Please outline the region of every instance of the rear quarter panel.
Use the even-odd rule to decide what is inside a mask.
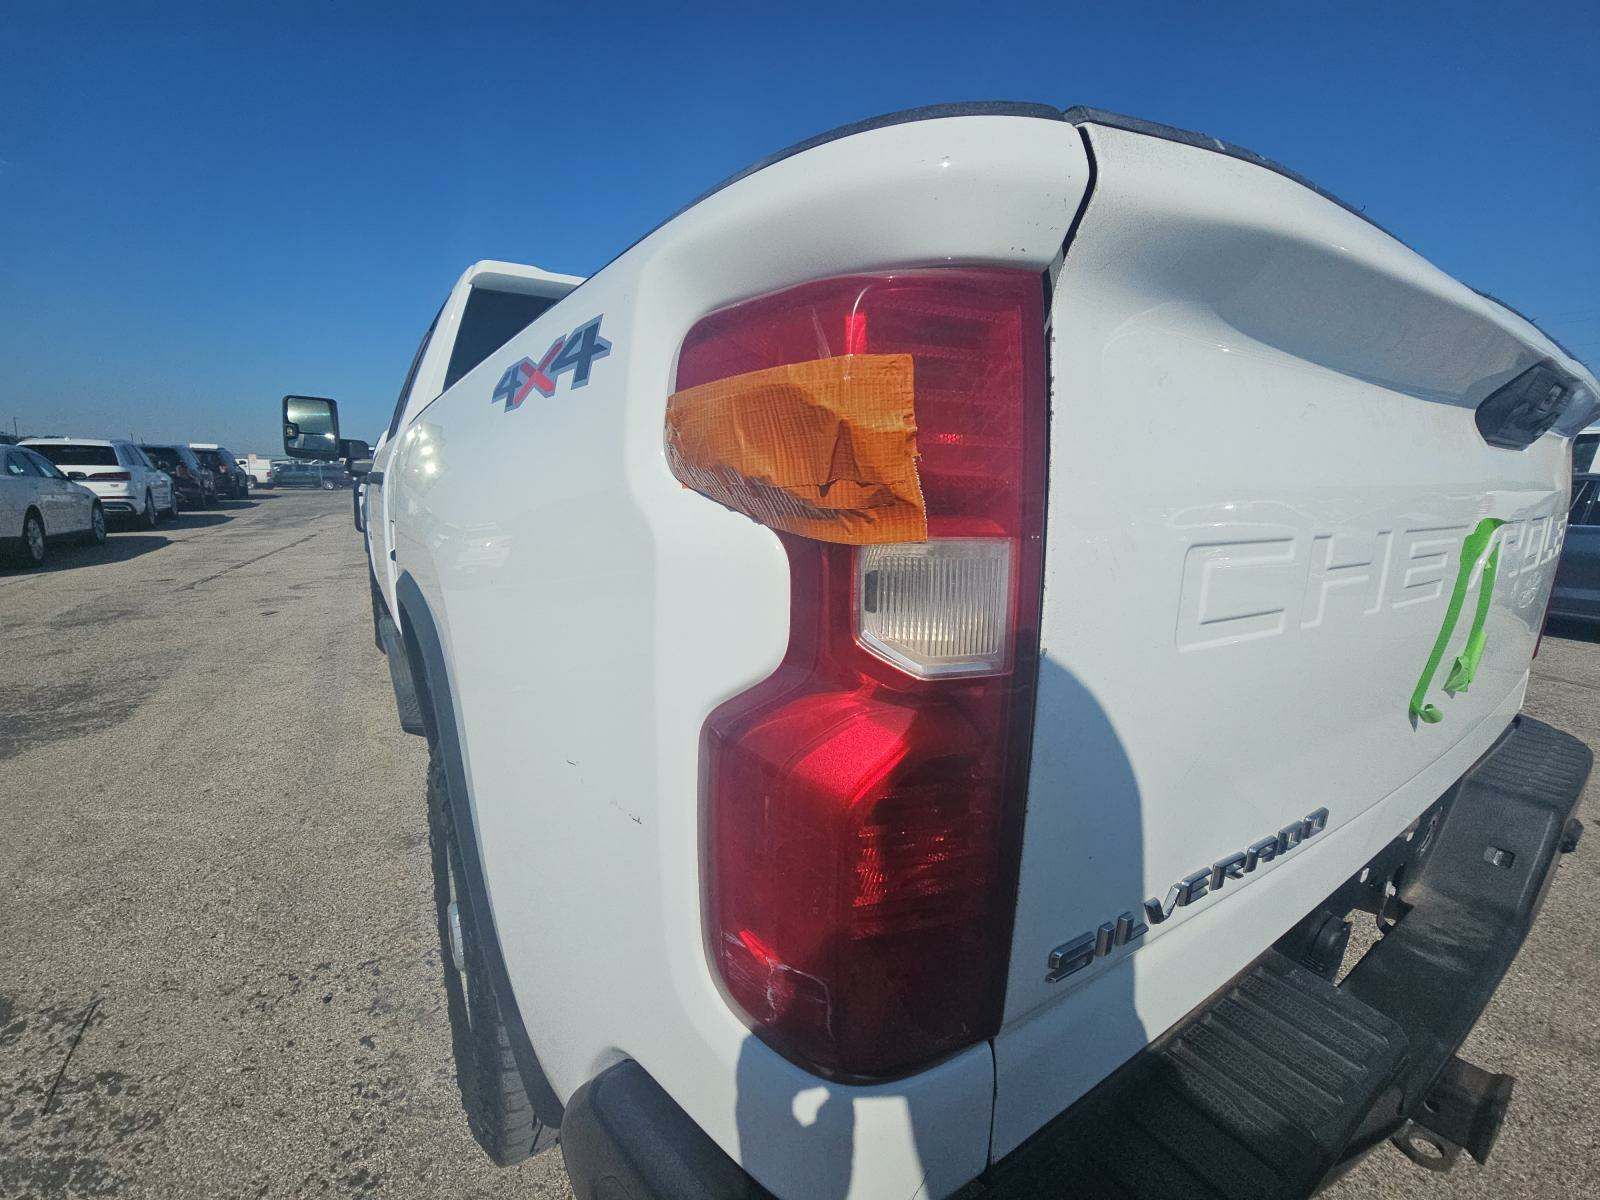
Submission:
[[[407,424],[392,449],[386,479],[399,569],[416,579],[444,636],[486,875],[514,989],[533,1042],[559,1096],[622,1057],[636,1058],[723,1148],[780,1196],[942,1195],[974,1176],[987,1161],[994,1080],[989,1046],[977,1046],[910,1080],[874,1087],[842,1087],[806,1074],[751,1037],[720,996],[704,955],[700,896],[698,762],[701,725],[712,707],[770,673],[787,643],[788,570],[773,533],[679,486],[664,462],[661,430],[680,343],[698,317],[733,302],[827,275],[954,262],[1020,266],[1043,272],[1058,253],[1088,176],[1078,134],[1060,121],[972,116],[891,126],[819,146],[735,182],[659,229],[566,298]],[[512,411],[491,398],[502,372],[525,355],[537,362],[555,339],[598,317],[611,350],[580,389],[565,376],[549,400],[534,392]]]

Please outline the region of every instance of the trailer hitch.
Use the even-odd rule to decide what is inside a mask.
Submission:
[[[1431,1171],[1446,1172],[1453,1168],[1464,1150],[1480,1165],[1484,1165],[1500,1131],[1515,1084],[1515,1077],[1486,1071],[1453,1055],[1406,1125],[1392,1136],[1391,1143],[1412,1162]]]

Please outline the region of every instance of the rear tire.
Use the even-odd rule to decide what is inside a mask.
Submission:
[[[515,1059],[497,997],[483,959],[480,923],[475,919],[469,895],[454,884],[465,877],[451,813],[451,800],[443,756],[431,742],[428,779],[429,844],[433,869],[436,912],[458,1086],[472,1135],[496,1165],[506,1166],[525,1160],[536,1151],[554,1143],[556,1131],[545,1126],[534,1111]]]
[[[20,537],[15,554],[17,561],[26,566],[42,567],[48,559],[48,544],[42,516],[35,510],[29,509],[25,514]]]
[[[142,510],[138,515],[138,524],[145,529],[154,529],[158,522],[158,514],[154,504],[152,493],[147,489],[144,495],[144,501]]]
[[[93,504],[90,528],[80,536],[81,544],[93,546],[104,545],[107,539],[107,529],[104,511],[99,502]]]

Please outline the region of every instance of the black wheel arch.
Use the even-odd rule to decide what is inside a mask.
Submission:
[[[474,825],[470,803],[450,804],[452,826],[460,851],[471,903],[488,933],[481,950],[500,1006],[514,1056],[531,1104],[543,1124],[559,1130],[565,1109],[546,1076],[527,1031],[509,979],[494,913],[488,897],[479,842]],[[463,755],[450,684],[450,674],[436,623],[421,590],[409,573],[402,573],[396,583],[396,603],[403,642],[420,698],[428,739],[443,758],[451,796],[465,798],[467,794]]]

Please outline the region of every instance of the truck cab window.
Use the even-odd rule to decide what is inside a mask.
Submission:
[[[1600,433],[1583,433],[1573,439],[1573,474],[1583,474],[1594,470],[1597,446],[1600,446]]]
[[[1594,504],[1597,487],[1596,478],[1580,480],[1575,486],[1572,503],[1569,509],[1569,524],[1578,526],[1600,524],[1600,509]]]
[[[553,298],[474,287],[468,296],[444,382],[447,389],[524,329],[557,301]]]
[[[439,317],[443,310],[442,305],[429,326],[415,353],[399,393],[388,430],[388,438],[392,440],[396,434],[401,421],[421,363],[435,331]]]

